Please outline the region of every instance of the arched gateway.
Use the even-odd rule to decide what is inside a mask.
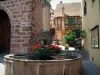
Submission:
[[[0,53],[5,53],[5,52],[9,53],[10,51],[10,39],[11,29],[11,25],[10,20],[6,12],[2,10],[0,10]]]
[[[32,39],[36,39],[42,28],[42,21],[43,17],[42,19],[43,13],[42,15],[43,7],[43,0],[25,0],[19,1],[21,0],[0,0],[0,53],[3,52],[7,52],[15,54],[24,53],[25,53],[30,49],[32,44],[31,41]]]

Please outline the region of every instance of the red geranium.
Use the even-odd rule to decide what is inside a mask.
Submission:
[[[62,52],[61,48],[56,45],[44,45],[38,44],[34,44],[32,47],[32,53],[38,55],[40,55],[45,56],[43,55],[50,56],[54,56],[60,54]]]

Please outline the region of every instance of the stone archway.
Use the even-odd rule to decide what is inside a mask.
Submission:
[[[10,20],[8,16],[5,11],[1,10],[0,11],[0,53],[6,53],[4,52],[10,53],[10,39],[11,37],[10,38],[11,30],[11,25]]]

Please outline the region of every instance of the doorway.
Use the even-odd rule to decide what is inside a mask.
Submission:
[[[10,38],[11,31],[11,27],[10,20],[8,16],[5,11],[1,10],[0,11],[0,53],[10,53],[10,40],[11,36]]]

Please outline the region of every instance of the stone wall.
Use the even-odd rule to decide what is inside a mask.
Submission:
[[[0,1],[0,10],[4,10],[6,12],[10,19],[11,25],[11,48],[10,46],[11,51],[9,52],[14,53],[22,53],[27,51],[28,49],[29,47],[30,49],[31,43],[30,45],[31,37],[33,38],[31,39],[34,39],[37,35],[39,31],[40,32],[41,29],[40,29],[42,26],[42,2],[43,4],[42,0],[8,0],[4,1]],[[33,35],[31,36],[31,33]],[[36,36],[34,37],[32,37],[32,36]]]
[[[37,40],[40,35],[41,31],[43,28],[42,26],[43,22],[43,2],[44,4],[43,0],[33,0],[32,11],[33,11],[32,16],[32,42],[33,40],[32,44]]]

